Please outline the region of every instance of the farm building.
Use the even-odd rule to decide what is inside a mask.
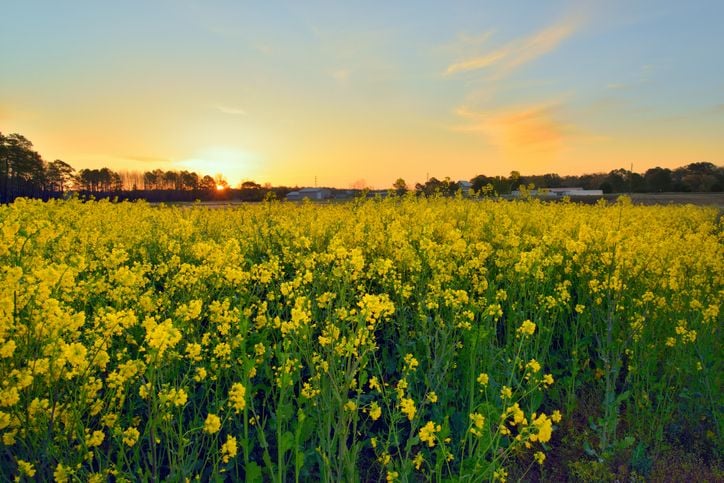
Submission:
[[[304,188],[297,191],[293,191],[287,194],[286,199],[290,201],[299,201],[304,199],[315,200],[322,200],[331,198],[332,196],[331,190],[327,188]]]
[[[543,188],[530,190],[525,193],[531,196],[558,198],[566,196],[603,196],[603,190],[587,190],[580,187],[566,187],[564,188]],[[520,197],[522,193],[518,190],[515,190],[511,193],[513,197]]]

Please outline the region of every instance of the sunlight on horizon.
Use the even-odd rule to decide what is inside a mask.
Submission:
[[[197,155],[192,158],[176,161],[171,163],[174,168],[177,169],[194,171],[200,174],[206,174],[210,175],[221,174],[229,184],[233,186],[238,184],[245,179],[250,179],[257,175],[257,163],[254,162],[255,157],[253,154],[233,148],[222,146],[215,146],[200,149]]]

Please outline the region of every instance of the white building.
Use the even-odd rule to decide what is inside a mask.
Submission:
[[[603,196],[603,191],[599,189],[597,190],[587,190],[580,187],[565,187],[563,188],[545,188],[535,189],[527,191],[527,195],[537,197],[560,198],[567,196],[571,197],[582,196]],[[520,197],[522,193],[518,190],[515,190],[511,193],[513,197]]]
[[[472,191],[472,183],[469,181],[463,180],[459,180],[457,183],[461,190],[463,194],[470,194]]]
[[[557,197],[572,196],[603,196],[603,191],[599,189],[597,190],[587,190],[580,187],[568,187],[566,188],[542,188],[538,191],[542,194],[549,193]]]
[[[290,201],[299,201],[304,199],[315,200],[322,200],[331,198],[331,190],[326,188],[304,188],[297,191],[293,191],[287,194],[286,199]]]

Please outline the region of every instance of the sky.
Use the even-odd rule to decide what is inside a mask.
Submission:
[[[0,0],[0,132],[25,134],[45,160],[62,159],[77,169],[108,167],[115,170],[189,169],[202,174],[223,174],[233,187],[245,179],[278,185],[388,188],[400,176],[410,185],[433,177],[460,180],[480,175],[508,175],[513,169],[525,174],[580,174],[624,168],[640,172],[655,166],[673,168],[701,160],[724,166],[724,2],[720,0],[584,0],[331,2],[317,1],[128,0],[121,2],[89,0]]]

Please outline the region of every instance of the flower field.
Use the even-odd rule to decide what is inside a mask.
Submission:
[[[225,209],[155,207],[142,203],[17,201],[0,209],[0,477],[63,481],[213,480],[282,481],[386,481],[547,479],[553,462],[574,453],[580,466],[621,460],[644,477],[660,454],[696,439],[720,451],[722,395],[721,318],[724,269],[722,222],[716,209],[689,206],[637,207],[624,200],[595,206],[529,201],[506,202],[409,196],[332,205],[268,202]]]

